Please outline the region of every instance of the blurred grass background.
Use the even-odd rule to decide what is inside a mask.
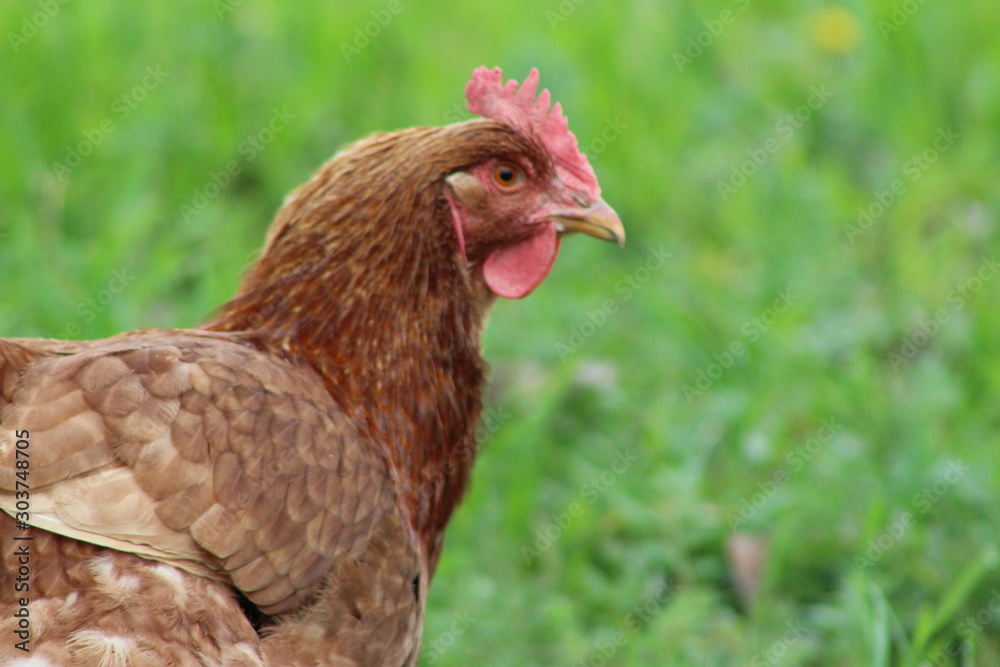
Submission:
[[[1000,5],[989,0],[963,2],[665,2],[345,3],[180,2],[161,4],[42,0],[0,4],[0,335],[96,338],[135,328],[194,326],[231,295],[282,198],[342,145],[369,132],[464,119],[464,85],[475,66],[498,65],[518,80],[534,65],[567,114],[629,236],[626,250],[570,238],[548,282],[526,301],[499,303],[484,341],[495,372],[489,429],[468,499],[456,514],[432,591],[422,665],[1000,665],[1000,579],[995,556],[1000,513],[1000,470],[997,463],[1000,301],[991,262],[996,253],[1000,111]],[[241,172],[194,216],[183,214],[231,159]],[[266,128],[277,110],[292,117],[258,152],[242,142]],[[91,147],[63,179],[54,166]],[[147,67],[167,74],[152,86]]]

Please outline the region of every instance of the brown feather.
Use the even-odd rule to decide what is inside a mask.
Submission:
[[[484,318],[494,299],[481,279],[463,265],[443,191],[443,177],[491,157],[524,158],[536,166],[540,176],[550,176],[555,170],[541,144],[493,121],[475,120],[440,128],[421,128],[373,136],[347,148],[289,197],[270,232],[262,256],[249,273],[235,298],[205,327],[210,330],[249,332],[256,342],[291,359],[304,359],[320,373],[330,392],[389,460],[413,524],[423,541],[433,569],[445,525],[466,488],[473,457],[468,455],[481,407],[480,392],[486,375],[479,340]]]
[[[288,199],[270,230],[264,250],[237,293],[203,329],[188,331],[139,331],[103,341],[0,340],[0,506],[13,513],[16,491],[14,429],[31,429],[32,530],[36,540],[38,647],[57,664],[97,664],[104,658],[139,664],[415,665],[419,648],[427,588],[440,553],[445,525],[467,487],[485,372],[478,339],[493,296],[476,267],[505,232],[482,236],[462,257],[444,190],[445,176],[495,157],[528,161],[542,178],[556,173],[541,143],[493,121],[477,120],[441,128],[422,128],[373,136],[343,150]],[[230,588],[237,589],[263,612],[264,633],[258,640]],[[0,574],[4,612],[16,603],[9,594],[16,563],[8,557]],[[16,532],[12,520],[0,520],[0,539]],[[128,629],[134,640],[117,639]]]

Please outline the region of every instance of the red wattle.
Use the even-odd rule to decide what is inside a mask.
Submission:
[[[554,263],[559,249],[560,241],[554,225],[548,223],[541,232],[522,242],[495,251],[486,260],[483,267],[484,278],[492,291],[499,296],[507,298],[523,298],[532,292],[546,277]]]

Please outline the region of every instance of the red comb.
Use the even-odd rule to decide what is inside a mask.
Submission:
[[[503,83],[503,73],[501,68],[489,69],[484,66],[474,71],[471,79],[466,88],[466,95],[470,112],[510,125],[525,133],[533,135],[540,139],[552,154],[559,176],[568,187],[582,191],[595,200],[599,198],[600,192],[596,177],[585,155],[580,152],[576,138],[568,129],[568,121],[562,113],[560,104],[551,105],[549,90],[543,90],[536,99],[539,77],[538,69],[532,69],[519,90],[517,81],[513,80]]]

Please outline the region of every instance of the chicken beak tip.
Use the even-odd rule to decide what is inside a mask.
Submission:
[[[583,233],[598,239],[616,243],[623,248],[625,244],[625,231],[619,215],[602,199],[588,207],[562,213],[553,216],[564,233],[575,232]]]

